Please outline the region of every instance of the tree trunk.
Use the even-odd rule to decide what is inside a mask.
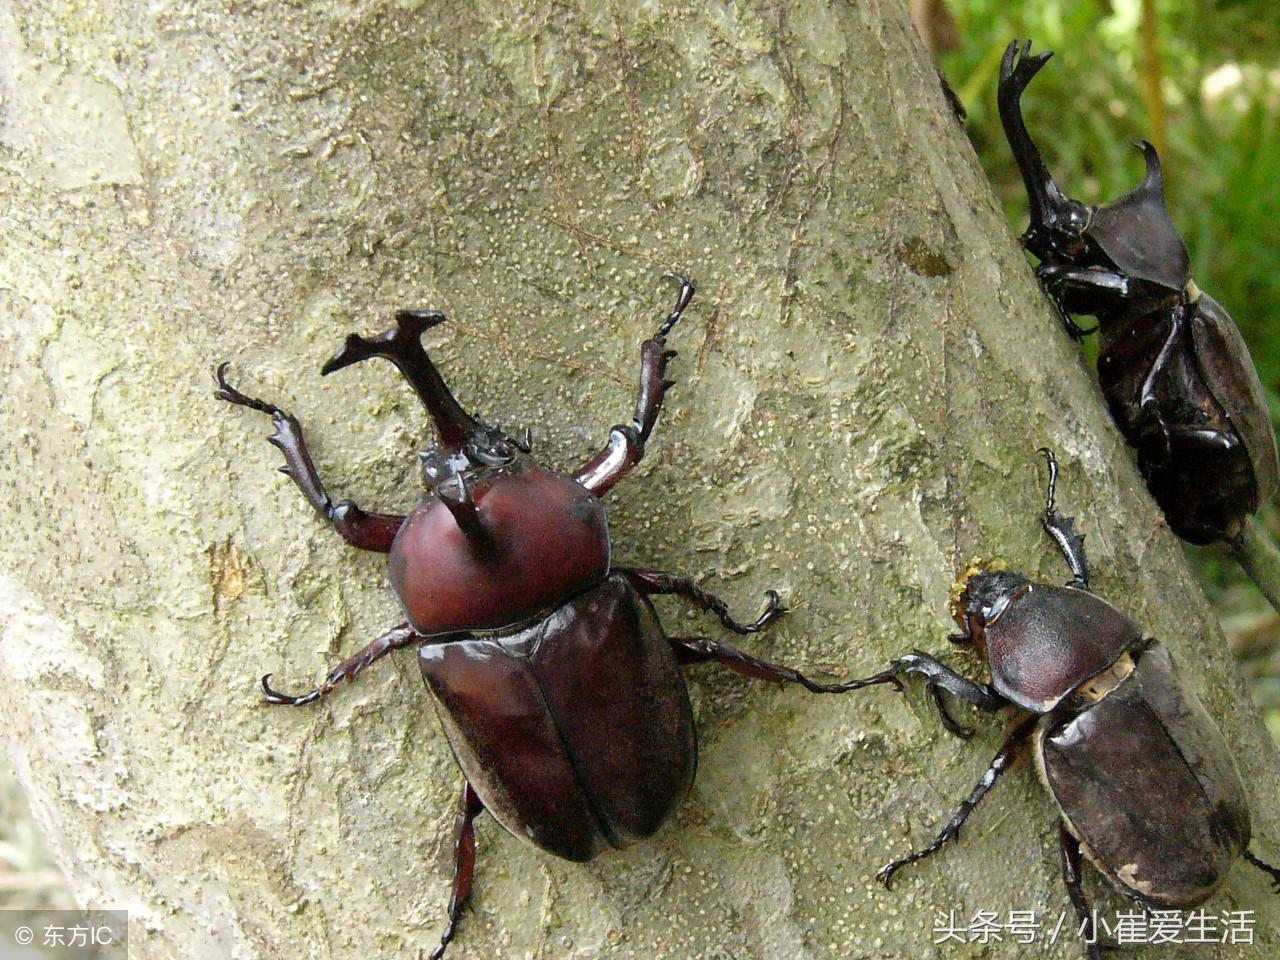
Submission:
[[[1,490],[9,507],[0,555],[0,712],[7,751],[77,895],[85,904],[129,909],[135,958],[422,957],[440,938],[449,880],[452,812],[461,780],[407,651],[379,665],[323,705],[289,711],[263,706],[256,683],[269,670],[283,687],[304,687],[400,617],[379,556],[344,548],[279,474],[264,416],[215,402],[209,372],[225,358],[239,385],[298,414],[334,493],[383,510],[407,508],[421,488],[415,455],[430,435],[421,411],[392,368],[368,363],[321,380],[317,368],[348,332],[384,330],[395,307],[436,307],[454,317],[428,343],[463,404],[513,431],[531,423],[542,461],[573,468],[630,414],[640,345],[671,304],[664,269],[689,272],[701,292],[672,336],[674,389],[644,465],[609,497],[616,560],[698,575],[745,616],[776,586],[793,612],[743,648],[833,678],[871,673],[911,647],[936,652],[978,677],[977,658],[948,648],[948,590],[975,556],[1057,582],[1068,574],[1039,524],[1044,478],[1036,447],[1053,446],[1064,465],[1058,500],[1088,534],[1097,588],[1167,644],[1234,746],[1253,802],[1257,850],[1280,860],[1280,777],[1275,753],[1176,542],[1163,525],[1077,351],[1048,310],[900,3],[722,3],[676,11],[653,4],[570,2],[512,11],[502,3],[154,4],[123,0],[76,8],[19,1],[0,10],[3,362]],[[702,744],[694,793],[655,838],[583,865],[552,860],[482,818],[476,893],[451,958],[827,958],[968,956],[973,948],[931,944],[938,914],[1035,909],[1050,927],[1069,904],[1059,877],[1055,812],[1027,763],[1001,782],[958,842],[884,891],[872,877],[884,862],[926,842],[984,769],[1002,733],[990,719],[967,745],[945,734],[918,687],[823,698],[701,666],[689,672]],[[1207,910],[1256,909],[1258,943],[1280,944],[1280,906],[1254,870],[1239,864]],[[1078,958],[1078,946],[1044,933],[1043,955]],[[1091,873],[1088,889],[1102,910],[1125,909]],[[986,955],[1024,955],[1006,940]],[[718,631],[696,620],[672,632]]]

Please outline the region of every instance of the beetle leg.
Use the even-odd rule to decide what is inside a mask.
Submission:
[[[1064,882],[1080,924],[1078,929],[1083,940],[1084,932],[1095,919],[1090,909],[1082,887],[1082,869],[1083,865],[1080,841],[1068,830],[1065,823],[1060,820],[1059,830],[1061,861]],[[1102,950],[1107,945],[1097,939],[1096,924],[1092,940],[1085,939],[1086,960],[1102,960]]]
[[[614,571],[624,574],[637,591],[646,596],[661,595],[677,595],[687,600],[702,610],[715,614],[725,627],[740,635],[745,635],[757,632],[786,612],[775,589],[766,591],[767,602],[764,612],[751,624],[742,624],[732,617],[725,602],[717,597],[704,591],[688,578],[651,569],[625,568]]]
[[[307,500],[333,527],[346,542],[360,549],[387,553],[403,520],[403,516],[367,513],[349,499],[334,505],[321,481],[305,442],[301,425],[297,419],[274,405],[245,395],[227,383],[225,376],[229,363],[224,362],[217,369],[215,376],[218,388],[214,396],[227,402],[267,413],[271,416],[275,430],[268,440],[284,453],[285,466],[280,468],[299,488]]]
[[[1155,422],[1161,435],[1164,449],[1164,462],[1168,462],[1171,455],[1171,441],[1170,430],[1161,410],[1156,393],[1156,383],[1172,356],[1178,340],[1185,328],[1185,309],[1179,305],[1173,309],[1170,315],[1170,325],[1168,334],[1144,379],[1139,394],[1139,406],[1143,413]]]
[[[1272,867],[1257,857],[1250,851],[1247,848],[1243,851],[1243,855],[1248,862],[1260,870],[1268,874],[1275,887],[1275,892],[1280,894],[1280,868]]]
[[[1063,309],[1062,305],[1050,296],[1050,301],[1055,308],[1060,320],[1071,339],[1076,342],[1082,342],[1084,338],[1098,331],[1098,324],[1086,328],[1077,323],[1073,317]]]
[[[1065,265],[1041,263],[1036,269],[1036,274],[1050,295],[1065,313],[1096,315],[1114,309],[1134,296],[1129,276],[1119,272],[1088,269]]]
[[[978,804],[994,784],[1026,747],[1029,736],[1039,717],[1035,715],[1029,715],[1019,722],[1007,736],[986,771],[965,800],[929,846],[888,864],[877,873],[877,877],[887,888],[891,887],[893,875],[902,867],[933,855],[945,844],[958,836],[961,827]]]
[[[1084,545],[1084,535],[1076,532],[1073,517],[1062,516],[1056,509],[1055,496],[1058,473],[1058,466],[1055,455],[1048,447],[1037,450],[1047,461],[1049,474],[1044,515],[1042,519],[1042,526],[1058,547],[1074,576],[1067,586],[1085,590],[1089,589],[1089,567]]]
[[[475,420],[463,410],[445,383],[421,343],[421,336],[427,330],[445,321],[447,317],[440,312],[421,310],[400,310],[395,315],[396,327],[370,338],[352,334],[347,337],[342,349],[324,364],[321,373],[325,375],[352,364],[375,357],[387,358],[398,368],[420,399],[436,426],[442,447],[452,452],[462,451],[471,437],[482,429]]]
[[[1009,702],[989,685],[975,682],[958,674],[933,657],[920,651],[914,651],[893,661],[887,673],[899,678],[915,674],[922,676],[929,687],[941,689],[983,711],[993,713],[1007,706]]]
[[[472,891],[476,854],[476,846],[473,823],[476,817],[486,809],[471,784],[465,781],[455,816],[454,835],[454,869],[450,900],[447,909],[448,921],[440,943],[429,956],[429,960],[440,960],[450,942],[454,938],[461,913]]]
[[[321,685],[306,694],[293,696],[274,690],[269,683],[271,674],[264,675],[261,682],[267,703],[278,705],[300,706],[320,700],[342,682],[352,679],[366,668],[392,651],[427,639],[415,631],[406,622],[386,632],[353,656],[344,661],[330,671]]]
[[[936,659],[918,650],[894,660],[886,670],[866,678],[847,682],[845,686],[850,690],[878,684],[893,683],[901,693],[904,689],[901,677],[916,674],[923,676],[930,696],[938,710],[941,721],[948,731],[964,739],[970,737],[973,731],[954,720],[941,694],[943,690],[983,711],[995,713],[1010,703],[989,685],[977,683],[956,673]],[[951,635],[967,640],[969,635]]]
[[[667,363],[678,354],[665,348],[666,336],[680,318],[694,295],[695,287],[689,279],[674,273],[665,275],[681,283],[676,304],[653,337],[642,344],[640,385],[634,416],[630,424],[618,425],[612,428],[606,446],[575,472],[573,478],[598,496],[602,496],[644,457],[646,443],[657,420],[666,391],[675,382],[665,378]]]
[[[962,739],[969,739],[973,736],[974,730],[961,724],[953,718],[942,695],[940,687],[929,685],[927,690],[938,712],[940,720],[949,732]]]
[[[682,665],[706,662],[713,660],[746,677],[782,683],[795,683],[814,693],[845,693],[871,684],[897,681],[891,677],[885,678],[877,677],[840,683],[819,683],[791,668],[772,663],[755,657],[726,644],[700,637],[684,638],[668,637],[678,660]]]

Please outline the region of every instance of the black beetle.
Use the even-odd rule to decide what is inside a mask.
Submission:
[[[1091,593],[1083,537],[1055,506],[1057,463],[1051,451],[1042,449],[1050,468],[1043,527],[1064,555],[1074,577],[1065,587],[1033,582],[1020,574],[994,569],[971,569],[951,612],[963,632],[950,636],[955,643],[974,646],[988,664],[990,684],[971,681],[919,650],[894,661],[888,670],[853,684],[895,683],[910,674],[922,675],[946,728],[966,738],[971,733],[949,716],[942,690],[986,712],[1008,711],[1012,718],[1003,742],[982,778],[930,845],[886,865],[877,875],[887,887],[898,869],[929,856],[955,837],[971,812],[1009,766],[1032,747],[1041,778],[1058,806],[1063,877],[1082,926],[1092,917],[1081,886],[1082,852],[1115,887],[1149,909],[1189,909],[1211,897],[1239,855],[1269,874],[1280,891],[1280,872],[1249,852],[1250,818],[1243,787],[1227,743],[1195,695],[1182,684],[1168,650],[1112,605]],[[1102,956],[1096,942],[1087,949],[1091,960]]]
[[[1161,162],[1152,144],[1141,142],[1147,173],[1139,187],[1106,205],[1092,207],[1064,196],[1052,178],[1022,119],[1020,95],[1052,54],[1030,55],[1030,43],[1012,42],[1004,54],[998,90],[999,113],[1029,197],[1030,223],[1023,237],[1024,246],[1040,260],[1036,273],[1062,311],[1070,334],[1077,339],[1093,331],[1080,328],[1067,314],[1088,314],[1098,317],[1100,383],[1112,414],[1129,443],[1137,447],[1140,469],[1175,534],[1195,544],[1239,540],[1249,517],[1275,493],[1280,477],[1275,437],[1262,387],[1245,343],[1227,312],[1192,281],[1187,250],[1165,207]]]
[[[428,490],[408,517],[365,512],[349,501],[332,504],[307,450],[299,421],[274,405],[248,397],[226,383],[226,363],[217,368],[218,398],[270,414],[276,430],[269,440],[284,452],[286,473],[348,544],[389,554],[390,579],[408,619],[329,672],[321,686],[302,696],[287,696],[262,681],[268,703],[297,706],[318,700],[394,649],[416,644],[421,670],[465,780],[455,820],[454,874],[446,927],[432,960],[444,954],[471,890],[475,861],[474,819],[486,809],[511,833],[567,860],[587,861],[608,847],[621,848],[650,835],[664,822],[692,785],[697,755],[691,703],[679,666],[712,659],[748,677],[801,685],[817,693],[845,692],[848,684],[823,684],[709,638],[666,637],[649,597],[678,594],[741,635],[756,632],[782,613],[777,592],[769,591],[766,611],[750,625],[735,622],[724,603],[686,578],[656,570],[611,567],[609,536],[601,497],[641,459],[668,387],[666,337],[693,297],[692,282],[680,280],[678,303],[652,338],[642,344],[639,398],[632,423],[613,427],[607,445],[569,478],[537,466],[530,458],[530,436],[518,440],[464,413],[421,346],[421,333],[446,319],[436,312],[401,311],[395,329],[370,339],[352,335],[322,373],[377,355],[392,360],[418,394],[437,427],[439,442],[421,455]]]

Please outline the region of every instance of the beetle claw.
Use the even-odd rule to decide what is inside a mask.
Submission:
[[[764,628],[768,624],[787,612],[786,608],[782,604],[778,591],[770,589],[766,591],[766,608],[751,626],[751,633]]]
[[[293,696],[279,692],[271,687],[269,682],[272,674],[265,674],[261,680],[261,684],[266,702],[273,705],[299,706],[318,700],[322,694],[321,689],[314,690],[307,694],[300,696]]]
[[[900,860],[895,860],[881,868],[876,874],[876,878],[886,889],[891,890],[893,877],[896,872],[905,862]]]
[[[282,418],[286,416],[280,409],[273,404],[247,396],[228,383],[226,379],[226,372],[230,365],[230,361],[223,361],[216,369],[214,376],[218,388],[215,392],[215,397],[229,403],[248,407],[268,414],[275,418]]]
[[[663,279],[673,279],[679,282],[680,286],[677,303],[659,328],[653,339],[661,342],[679,320],[694,295],[696,289],[694,283],[684,275],[674,272],[668,272],[663,275]]]
[[[938,711],[943,726],[952,734],[964,740],[971,739],[974,734],[974,729],[964,726],[953,718],[943,698],[941,689],[933,684],[928,684],[927,689]]]

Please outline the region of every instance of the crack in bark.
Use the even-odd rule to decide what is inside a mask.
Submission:
[[[632,139],[632,150],[637,179],[642,178],[644,173],[645,150],[640,121],[641,113],[632,75],[633,59],[624,34],[622,20],[619,13],[616,0],[610,0],[610,11],[616,28],[615,47],[625,96]]]
[[[798,279],[797,270],[797,260],[807,222],[822,188],[830,183],[834,173],[836,155],[843,135],[847,104],[843,78],[841,76],[839,109],[831,133],[827,155],[814,171],[814,183],[798,216],[790,236],[784,272],[784,284],[779,309],[779,324],[786,327],[790,320],[790,308],[795,296],[795,286]]]

